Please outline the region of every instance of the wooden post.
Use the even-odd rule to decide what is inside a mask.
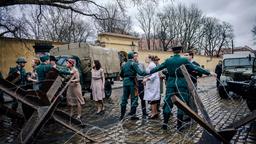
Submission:
[[[212,127],[212,123],[210,118],[200,98],[197,93],[194,85],[186,68],[185,65],[182,65],[181,68],[181,70],[183,74],[185,79],[186,79],[188,86],[188,88],[192,95],[192,97],[195,101],[195,103],[197,107],[201,112],[203,116],[203,118],[207,121],[208,125],[209,123]]]
[[[207,123],[196,113],[192,110],[181,100],[176,96],[174,96],[176,95],[172,96],[172,101],[177,107],[181,109],[192,118],[205,129],[214,136],[218,139],[227,144],[229,143],[227,139],[221,135],[215,130],[213,126]],[[215,143],[218,143],[217,139]]]

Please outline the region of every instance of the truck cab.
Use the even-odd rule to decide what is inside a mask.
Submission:
[[[220,97],[225,98],[232,95],[233,91],[232,87],[230,86],[228,82],[230,81],[243,82],[250,80],[252,75],[253,75],[253,63],[255,58],[255,54],[251,52],[236,52],[233,54],[226,54],[223,56],[222,73],[220,79],[220,84],[218,88],[218,90]]]

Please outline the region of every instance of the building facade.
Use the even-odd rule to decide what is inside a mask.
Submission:
[[[33,45],[34,46],[36,42],[48,42],[50,41],[41,41],[29,39],[20,39],[14,38],[0,37],[0,71],[3,75],[5,77],[7,76],[10,67],[16,66],[16,59],[21,56],[26,58],[27,62],[26,66],[25,67],[26,71],[32,71],[31,63],[33,59],[37,57],[34,51]],[[50,42],[54,46],[58,46],[63,44],[64,43],[56,42]]]
[[[100,46],[108,48],[112,48],[116,49],[121,52],[122,51],[126,52],[133,51],[138,51],[138,44],[139,38],[133,36],[120,34],[112,33],[101,33],[99,34],[98,35],[97,42]]]

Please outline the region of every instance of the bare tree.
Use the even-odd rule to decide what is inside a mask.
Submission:
[[[204,25],[202,29],[203,33],[203,36],[201,42],[201,46],[203,46],[206,55],[213,56],[216,51],[216,55],[219,56],[219,54],[222,48],[225,47],[229,47],[233,38],[233,30],[231,25],[225,22],[221,23],[220,23],[218,19],[210,17],[206,17],[208,18],[204,18],[203,21]]]
[[[254,39],[254,43],[256,46],[256,26],[255,24],[252,30],[253,35]]]
[[[158,12],[157,18],[158,16],[159,26],[158,37],[160,40],[164,51],[167,51],[169,46],[173,44],[178,32],[177,31],[177,27],[176,23],[177,19],[176,18],[177,16],[175,12],[176,10],[174,6],[170,5],[168,5],[163,12],[159,13]]]
[[[110,32],[115,33],[128,34],[131,29],[131,18],[123,11],[120,8],[117,4],[110,4],[110,3],[105,6],[104,6],[108,11],[108,13],[105,13],[107,12],[101,10],[98,12],[101,17],[104,17],[108,19],[95,19],[96,27],[100,32]]]
[[[78,17],[78,14],[74,13],[71,11],[65,11],[59,8],[53,8],[45,7],[42,12],[44,12],[42,14],[38,15],[40,11],[37,9],[33,12],[27,17],[24,18],[26,22],[27,28],[27,29],[31,35],[31,38],[48,40],[66,42],[86,42],[87,38],[93,34],[93,30],[91,25]]]
[[[23,36],[25,35],[27,36],[28,34],[25,28],[25,26],[22,20],[16,18],[8,14],[12,11],[8,8],[1,8],[0,6],[0,37],[6,36],[17,37]]]
[[[148,4],[147,2],[147,4],[143,6],[138,9],[138,14],[137,19],[139,23],[140,28],[143,30],[147,43],[148,49],[149,50],[151,49],[151,45],[149,44],[151,44],[150,40],[152,35],[153,29],[153,25],[154,19],[156,12],[155,14],[155,9],[154,4],[149,2]]]

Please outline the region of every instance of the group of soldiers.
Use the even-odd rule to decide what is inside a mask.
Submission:
[[[131,111],[132,115],[131,118],[132,120],[137,119],[136,114],[136,109],[138,105],[138,97],[136,94],[136,78],[137,74],[142,76],[146,76],[165,69],[168,70],[167,71],[166,94],[164,98],[163,112],[163,116],[164,120],[163,122],[162,129],[166,130],[168,126],[168,122],[170,117],[172,113],[173,104],[170,98],[175,95],[177,96],[187,104],[189,105],[190,95],[188,89],[187,83],[181,71],[180,66],[185,65],[189,73],[195,73],[198,75],[215,75],[215,73],[210,72],[204,69],[199,66],[194,64],[185,57],[181,57],[180,53],[182,50],[182,46],[178,46],[176,47],[172,47],[172,52],[173,50],[174,55],[167,59],[161,64],[149,71],[142,70],[138,67],[138,63],[133,60],[134,52],[128,52],[128,61],[122,66],[120,75],[123,79],[123,94],[121,104],[121,111],[120,120],[123,120],[126,112],[127,101],[130,95],[131,101]],[[182,123],[185,121],[184,114],[183,110],[178,109],[177,116],[177,129],[180,129],[182,127]]]
[[[38,89],[35,90],[41,89],[43,85],[41,84],[45,81],[47,73],[52,70],[55,69],[60,73],[65,74],[71,74],[70,71],[68,71],[64,69],[58,68],[56,65],[56,61],[55,57],[47,55],[44,55],[40,57],[40,64],[39,64],[33,68],[35,69],[30,73],[36,73],[36,77],[35,75],[34,80],[33,82],[29,81],[31,80],[27,77],[32,76],[28,74],[25,69],[25,65],[27,62],[25,58],[23,57],[21,57],[17,58],[16,63],[17,64],[15,67],[11,67],[8,74],[8,77],[17,77],[16,80],[12,81],[14,84],[22,87],[26,87],[29,83],[34,83],[33,84],[38,86]],[[12,105],[12,110],[16,111],[18,107],[18,103],[16,99],[14,99]],[[2,101],[4,101],[3,96],[1,96]]]
[[[121,99],[121,111],[120,120],[124,119],[126,111],[126,106],[128,102],[129,96],[131,99],[131,109],[130,111],[131,119],[135,120],[139,119],[136,116],[136,111],[138,104],[138,99],[137,84],[136,80],[137,75],[146,76],[165,69],[167,71],[166,86],[166,94],[164,98],[163,113],[163,122],[162,129],[166,130],[168,126],[168,122],[170,117],[172,113],[173,104],[170,98],[175,95],[189,105],[190,95],[188,89],[187,83],[181,71],[180,66],[185,65],[187,69],[191,74],[202,75],[215,75],[202,68],[196,64],[191,62],[188,58],[180,56],[180,53],[182,49],[182,46],[178,46],[172,48],[174,55],[167,59],[161,64],[160,64],[151,70],[147,71],[140,69],[138,62],[134,61],[134,52],[128,52],[128,61],[122,66],[121,70],[120,75],[123,79],[123,95]],[[39,90],[41,86],[42,86],[40,82],[44,81],[48,72],[52,69],[57,69],[59,73],[70,74],[72,72],[63,70],[57,67],[55,63],[51,64],[49,55],[45,55],[40,58],[41,63],[34,68],[37,74],[37,80],[39,83]],[[21,85],[25,85],[27,81],[27,76],[26,71],[24,68],[27,62],[25,58],[19,57],[16,62],[18,66],[10,68],[9,75],[19,74],[19,80],[14,84]],[[185,121],[184,114],[182,110],[178,109],[177,116],[177,129],[180,129],[182,127],[182,123]],[[18,103],[15,99],[11,109],[16,110],[18,106]],[[143,109],[143,114],[147,112]],[[56,61],[56,59],[52,59],[52,61]]]

